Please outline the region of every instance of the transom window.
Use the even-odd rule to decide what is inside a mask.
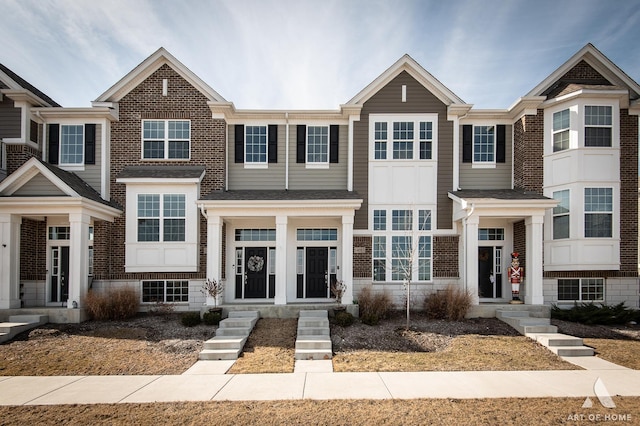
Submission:
[[[245,126],[245,163],[256,163],[267,164],[267,126]]]
[[[386,218],[387,220],[386,210],[374,210],[373,221],[373,229],[376,230],[386,230]]]
[[[582,279],[558,279],[558,301],[604,301],[604,280],[601,278],[584,278]]]
[[[185,211],[185,194],[138,194],[138,242],[185,242],[185,224],[186,220]]]
[[[329,149],[328,143],[329,141],[329,126],[307,126],[307,163],[328,163],[329,161],[328,155]]]
[[[143,120],[143,140],[142,155],[143,159],[189,159],[190,155],[190,120]]]
[[[564,109],[566,110],[559,111],[553,114],[553,151],[556,152],[569,149],[570,145],[570,113],[569,109]]]
[[[50,226],[49,229],[49,240],[70,240],[70,226]]]
[[[392,210],[392,230],[396,231],[399,230],[411,230],[413,222],[413,212],[410,210]]]
[[[585,237],[590,238],[608,238],[612,237],[613,202],[613,193],[612,188],[585,188],[584,208],[585,214],[585,221],[584,225],[585,231]]]
[[[478,231],[478,240],[485,241],[504,241],[504,228],[480,228]]]
[[[235,234],[235,241],[275,241],[276,237],[276,229],[236,229]]]
[[[188,281],[184,280],[152,280],[148,281],[142,281],[142,303],[173,303],[188,302]]]
[[[559,202],[557,206],[553,208],[553,239],[560,239],[569,238],[570,234],[570,191],[568,190],[559,191],[553,192],[553,198]]]
[[[476,163],[491,163],[495,162],[495,126],[474,126],[473,131],[473,161]]]
[[[612,106],[585,106],[585,147],[612,147]]]
[[[61,125],[60,146],[60,165],[76,165],[84,163],[84,125]]]
[[[297,241],[337,241],[337,229],[334,228],[330,229],[297,229]]]

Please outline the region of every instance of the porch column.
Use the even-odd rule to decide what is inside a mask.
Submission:
[[[479,216],[475,215],[472,215],[464,219],[465,239],[465,277],[466,289],[471,296],[473,305],[479,305],[478,284],[478,238]]]
[[[275,288],[275,292],[274,305],[285,305],[287,302],[287,240],[288,216],[276,216],[275,220],[276,226],[276,245]]]
[[[12,309],[21,307],[19,291],[20,267],[20,239],[21,217],[18,215],[4,214],[0,214],[0,309]]]
[[[83,307],[83,303],[88,290],[88,253],[89,231],[91,216],[84,213],[69,213],[70,231],[69,268],[69,291],[67,305],[68,309],[74,309],[73,302],[76,302],[76,307]]]
[[[544,216],[540,215],[536,215],[527,218],[525,221],[526,231],[526,263],[524,284],[525,296],[525,304],[538,305],[544,303],[543,290],[543,228]]]
[[[346,285],[345,291],[342,297],[342,304],[351,304],[353,300],[353,231],[354,219],[353,215],[344,215],[342,218],[342,261],[340,267],[342,272],[341,274],[341,278]]]
[[[222,239],[222,232],[223,222],[220,216],[207,213],[207,262],[206,279],[214,279],[219,282],[222,280],[222,259],[221,255]],[[214,306],[214,299],[207,295],[206,300],[206,306]],[[220,296],[218,298],[217,304],[223,303]]]

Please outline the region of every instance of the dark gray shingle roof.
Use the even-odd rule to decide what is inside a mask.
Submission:
[[[205,166],[127,166],[118,174],[117,178],[200,178],[205,170]]]
[[[60,105],[44,93],[12,71],[4,65],[0,63],[0,70],[6,74],[23,88],[31,92],[43,100],[48,103],[53,107],[60,107]]]
[[[544,200],[549,198],[535,192],[518,189],[497,189],[481,190],[470,189],[449,192],[458,198],[467,199],[475,198],[509,200],[533,200],[537,199]]]
[[[240,190],[228,191],[216,190],[206,195],[202,200],[275,200],[291,201],[314,200],[357,200],[361,198],[357,192],[342,190]]]

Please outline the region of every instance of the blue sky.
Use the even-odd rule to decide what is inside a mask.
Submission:
[[[2,14],[0,62],[65,106],[86,106],[162,45],[237,108],[298,109],[338,109],[406,52],[463,100],[480,108],[506,108],[523,96],[589,41],[636,81],[640,81],[640,0],[450,0],[446,1],[372,0],[255,0],[206,1],[202,0],[120,0],[98,1],[76,0],[0,0]]]

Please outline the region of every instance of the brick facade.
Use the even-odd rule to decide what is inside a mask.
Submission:
[[[353,243],[353,278],[358,278],[360,279],[365,278],[372,279],[372,237],[368,236],[354,236]]]
[[[435,236],[433,239],[433,278],[459,278],[459,236],[455,235],[456,236]]]
[[[514,179],[514,187],[523,190],[535,192],[542,195],[543,191],[543,161],[544,143],[543,139],[544,133],[544,111],[539,109],[536,115],[528,115],[524,116],[514,123],[514,145],[513,149],[514,153],[513,163]]]
[[[46,248],[47,230],[45,221],[37,221],[23,218],[21,226],[20,251],[20,280],[44,280],[46,277]]]
[[[42,158],[42,152],[38,149],[31,146],[15,144],[6,144],[6,155],[7,175],[11,174],[32,157]]]

